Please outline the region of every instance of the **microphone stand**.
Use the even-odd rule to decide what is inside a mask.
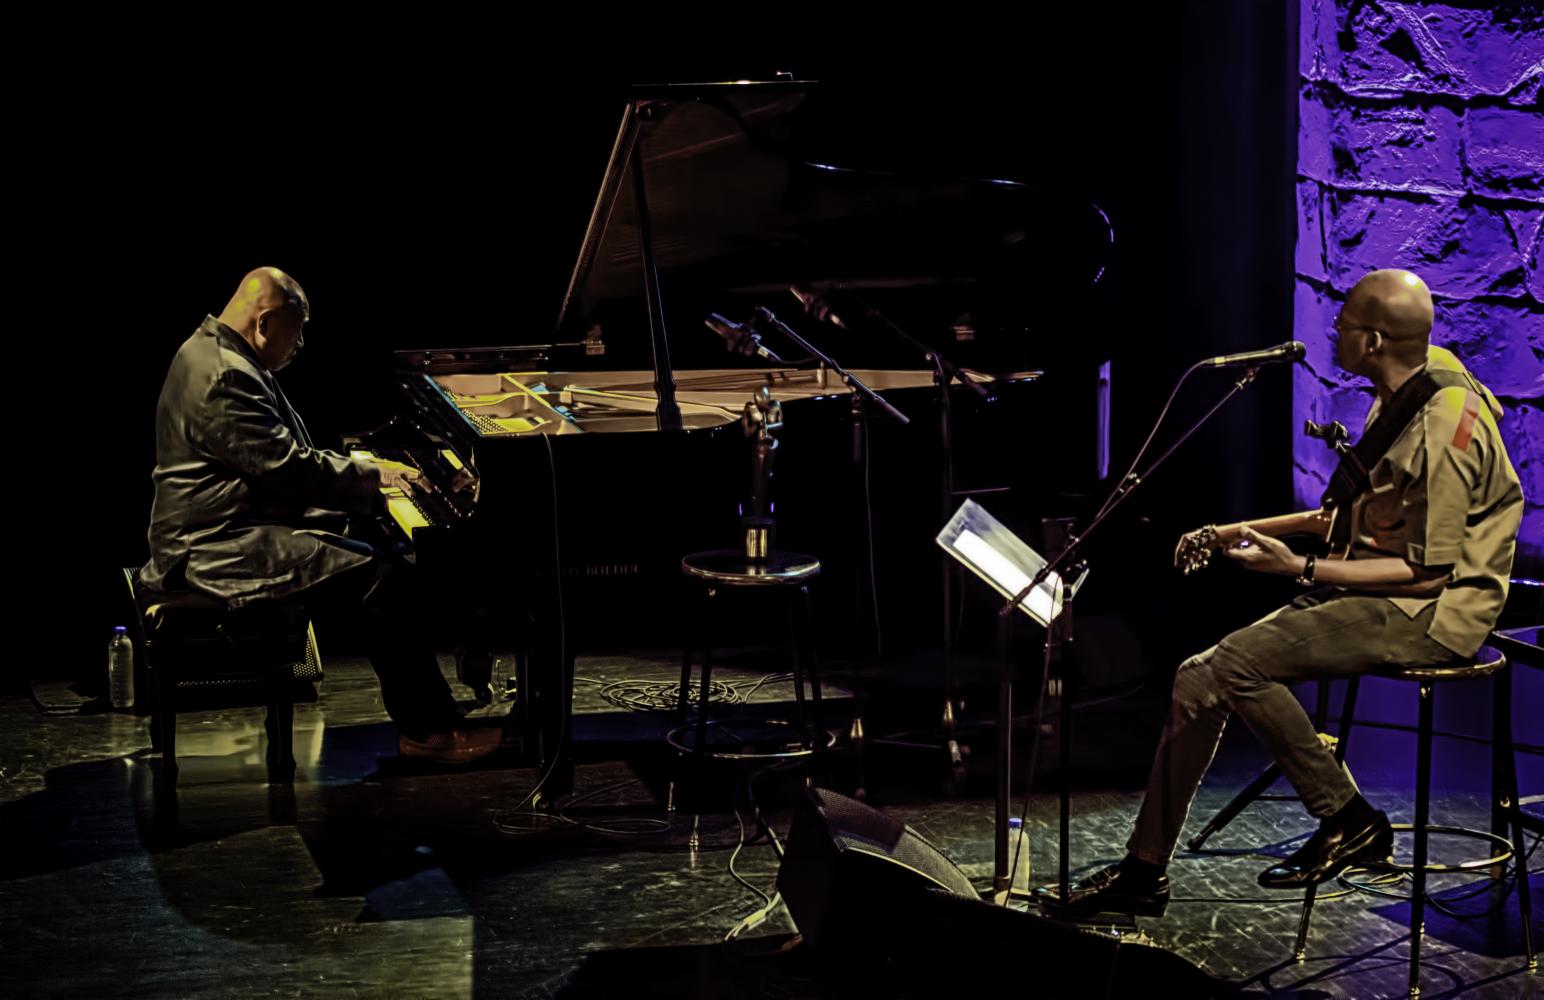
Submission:
[[[1070,566],[1083,544],[1115,510],[1224,405],[1254,381],[1259,367],[1248,367],[1225,394],[1141,473],[1134,472],[1121,481],[1082,534],[1068,533],[1064,547],[1037,572],[1031,582],[999,609],[999,735],[993,890],[1007,903],[1012,879],[1008,853],[1008,828],[1012,727],[1012,669],[1010,647],[1013,617],[1024,599],[1062,566]],[[1059,899],[1066,901],[1070,892],[1069,862],[1070,780],[1066,724],[1069,720],[1066,684],[1060,686],[1063,699],[1060,772]],[[1034,737],[1021,816],[1027,814],[1035,776],[1044,702],[1050,681],[1051,652],[1061,630],[1053,616],[1045,630],[1039,697],[1031,731]],[[1052,614],[1060,604],[1063,615],[1071,615],[1071,595],[1067,593],[1064,576],[1058,576],[1056,586],[1062,592],[1053,599]],[[1071,643],[1070,624],[1060,641]]]
[[[909,418],[831,357],[782,321],[766,307],[759,306],[754,310],[755,322],[772,328],[802,349],[809,357],[837,374],[849,388],[854,432],[854,464],[861,476],[865,457],[866,446],[864,401],[868,400],[904,425],[910,424]],[[854,721],[851,734],[857,749],[859,763],[858,798],[863,798],[862,755],[863,726],[860,712]],[[874,553],[870,549],[869,558],[874,559]],[[874,598],[877,609],[877,594]]]
[[[954,478],[951,383],[956,380],[984,400],[992,399],[992,394],[929,344],[914,336],[864,299],[854,294],[853,299],[861,307],[862,315],[876,321],[922,354],[933,370],[933,378],[939,400],[941,456],[941,522],[947,522],[953,512],[956,495]],[[953,662],[953,595],[958,565],[945,551],[939,553],[941,573],[941,631],[945,697],[941,720],[946,750],[953,778],[958,782],[963,778],[963,759],[956,731],[955,704],[958,697],[958,685]]]

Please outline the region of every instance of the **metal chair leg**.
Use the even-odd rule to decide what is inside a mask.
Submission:
[[[1537,969],[1537,958],[1533,934],[1530,890],[1527,868],[1521,806],[1512,729],[1511,708],[1511,666],[1497,673],[1494,684],[1494,699],[1501,706],[1496,715],[1497,728],[1493,733],[1493,744],[1502,751],[1501,768],[1503,782],[1502,793],[1505,798],[1505,810],[1510,820],[1513,857],[1527,968],[1530,972]]]
[[[1424,931],[1424,922],[1429,813],[1433,716],[1433,685],[1430,681],[1421,683],[1420,694],[1417,758],[1417,779],[1412,880],[1410,964],[1409,981],[1409,997],[1419,997],[1420,961]]]

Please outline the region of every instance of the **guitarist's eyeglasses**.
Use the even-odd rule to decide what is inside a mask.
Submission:
[[[1377,332],[1377,328],[1366,325],[1357,325],[1343,326],[1341,317],[1337,316],[1332,325],[1333,332],[1337,340],[1346,334],[1358,330],[1371,330]]]

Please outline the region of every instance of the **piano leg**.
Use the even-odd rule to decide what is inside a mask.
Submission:
[[[539,808],[570,793],[574,786],[572,711],[575,659],[571,645],[556,634],[562,626],[560,617],[538,620],[536,646],[528,660],[517,696],[517,709],[522,709],[526,719],[524,730],[534,744],[534,762],[545,781],[533,805]]]
[[[563,658],[555,697],[546,707],[543,732],[554,734],[550,740],[544,738],[541,756],[542,774],[552,771],[543,793],[550,802],[572,793],[574,786],[574,770],[572,712],[574,657],[570,654]]]

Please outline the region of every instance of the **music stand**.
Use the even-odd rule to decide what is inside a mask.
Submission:
[[[936,537],[937,544],[1010,602],[1018,598],[1018,609],[1048,631],[1059,618],[1088,577],[1087,566],[1080,566],[1070,582],[1054,572],[1044,573],[1049,562],[973,500],[967,499]],[[1009,655],[1013,616],[999,616],[1000,667],[998,717],[998,762],[996,778],[996,813],[994,837],[994,897],[1010,893],[1012,878],[1008,855],[1009,801],[1011,782],[1012,725],[1012,673]],[[1067,807],[1065,795],[1061,803],[1064,814]],[[1062,815],[1062,828],[1066,829],[1066,815]],[[1028,584],[1043,576],[1033,588]]]

